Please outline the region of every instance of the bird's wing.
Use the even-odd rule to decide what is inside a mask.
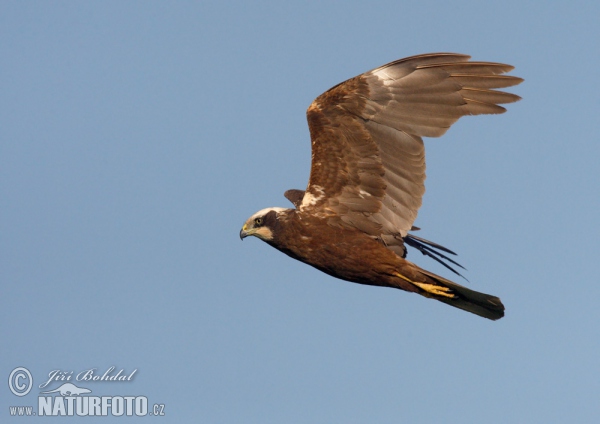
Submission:
[[[300,206],[305,193],[305,191],[296,189],[290,189],[285,192],[284,195],[289,201],[293,203],[296,208],[299,208]]]
[[[464,115],[490,114],[504,113],[505,109],[497,104],[516,102],[521,97],[492,89],[513,86],[522,82],[521,78],[501,75],[513,69],[511,65],[483,62],[470,62],[467,55],[447,53],[437,53],[415,56],[395,61],[341,83],[316,98],[306,112],[312,141],[312,162],[309,182],[299,209],[305,212],[329,218],[334,224],[358,229],[391,244],[397,239],[406,236],[417,216],[424,192],[425,168],[425,155],[422,137],[438,137],[444,134],[452,124]]]

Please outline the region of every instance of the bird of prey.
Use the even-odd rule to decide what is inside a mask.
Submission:
[[[338,84],[315,99],[306,111],[312,145],[311,172],[306,190],[289,190],[284,194],[296,208],[271,207],[258,211],[247,220],[240,231],[240,238],[255,236],[293,258],[310,265],[334,277],[361,284],[396,288],[428,297],[495,321],[504,316],[504,307],[498,297],[474,291],[421,268],[406,259],[406,245],[413,247],[455,271],[448,262],[460,266],[446,255],[454,253],[440,245],[410,234],[422,201],[425,177],[425,153],[422,137],[441,137],[456,120],[465,115],[496,114],[506,112],[500,105],[517,101],[520,96],[496,90],[516,85],[524,80],[518,77],[503,75],[514,68],[508,64],[470,61],[468,55],[449,53],[435,53],[413,56],[392,62]]]

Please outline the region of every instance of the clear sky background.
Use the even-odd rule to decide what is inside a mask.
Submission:
[[[36,404],[40,385],[52,370],[139,369],[132,382],[77,384],[103,395],[136,394],[167,406],[161,422],[237,423],[597,423],[600,417],[600,296],[598,269],[600,246],[600,144],[597,133],[600,116],[599,1],[552,2],[518,1],[190,2],[61,2],[1,1],[0,10],[0,421],[12,422],[7,406]],[[503,115],[462,118],[442,139],[427,139],[428,188],[418,219],[419,235],[453,248],[468,271],[469,287],[500,296],[507,307],[505,319],[494,322],[403,291],[362,286],[337,280],[293,260],[255,238],[239,241],[240,226],[254,212],[268,206],[290,206],[282,192],[307,186],[311,151],[304,111],[316,96],[339,82],[390,61],[415,54],[441,51],[467,53],[475,59],[513,64],[524,83],[510,90],[524,98]],[[35,387],[26,397],[14,397],[5,381],[18,365],[30,369]],[[454,276],[413,249],[408,259],[449,278]],[[13,422],[42,422],[43,418],[19,418]],[[100,422],[122,422],[123,418],[91,419]]]

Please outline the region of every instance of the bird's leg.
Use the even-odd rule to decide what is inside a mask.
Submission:
[[[456,296],[452,294],[450,288],[432,284],[424,283],[419,283],[413,282],[413,284],[417,286],[423,290],[434,295],[447,297],[450,298],[455,298]]]
[[[395,275],[403,279],[420,288],[426,292],[426,293],[438,296],[442,296],[450,298],[455,298],[456,296],[451,293],[451,289],[447,287],[442,286],[428,283],[423,283],[415,282],[411,280],[399,273],[395,273]]]

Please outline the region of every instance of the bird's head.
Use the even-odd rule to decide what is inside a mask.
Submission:
[[[288,209],[276,207],[271,207],[259,211],[252,215],[244,224],[240,232],[240,239],[243,239],[248,236],[255,236],[264,241],[272,241],[274,236],[273,234],[278,221],[279,216],[286,211],[290,211]]]

